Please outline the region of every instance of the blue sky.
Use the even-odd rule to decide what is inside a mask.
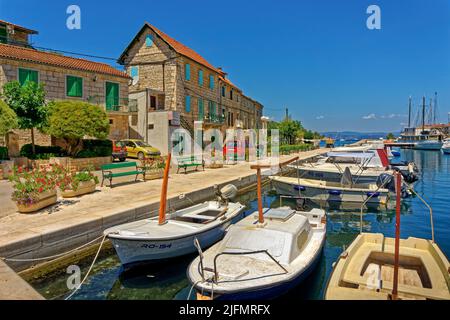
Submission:
[[[301,120],[305,126],[317,130],[398,131],[405,122],[409,95],[413,96],[414,106],[418,106],[422,95],[432,98],[436,90],[439,95],[440,118],[446,121],[450,106],[450,0],[369,0],[241,1],[188,1],[175,0],[167,1],[144,0],[112,1],[59,0],[55,1],[20,1],[0,0],[0,18],[40,31],[33,39],[36,46],[117,58],[146,20],[198,52],[214,65],[223,67],[230,79],[243,89],[246,94],[262,102],[265,107],[265,114],[278,120],[282,118],[287,106],[293,117]],[[68,30],[66,26],[66,9],[71,3],[81,7],[82,30]],[[366,28],[367,6],[375,4],[381,8],[381,30],[370,30]]]

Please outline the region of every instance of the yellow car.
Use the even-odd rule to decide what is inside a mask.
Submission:
[[[147,143],[142,140],[132,139],[125,139],[127,140],[122,140],[118,142],[118,144],[125,145],[126,149],[127,149],[128,157],[134,157],[140,159],[138,160],[142,160],[147,157],[156,157],[161,155],[161,152],[156,148]]]

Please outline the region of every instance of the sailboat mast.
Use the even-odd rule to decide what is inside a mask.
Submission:
[[[425,96],[423,96],[423,100],[422,113],[422,134],[425,130],[425,111],[426,105],[425,105],[426,103]]]
[[[408,128],[411,128],[411,120],[412,104],[412,98],[410,95],[409,100],[409,104],[408,119]]]

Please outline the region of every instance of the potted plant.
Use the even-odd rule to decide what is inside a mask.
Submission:
[[[165,165],[165,161],[164,158],[160,157],[155,157],[157,158],[147,158],[142,161],[142,166],[145,171],[145,180],[152,180],[159,179],[163,177]]]
[[[26,170],[21,167],[15,167],[12,174],[9,178],[13,185],[12,201],[15,201],[20,213],[30,213],[35,212],[41,209],[54,204],[57,202],[57,194],[56,187],[60,180],[60,176],[62,168],[55,166],[49,166],[49,167],[41,169]]]
[[[59,185],[61,192],[62,198],[71,198],[94,192],[96,188],[96,186],[99,182],[98,177],[93,174],[88,168],[84,170],[73,174],[68,174],[64,176]]]

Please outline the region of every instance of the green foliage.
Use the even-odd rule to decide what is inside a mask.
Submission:
[[[69,155],[75,156],[83,149],[82,139],[85,136],[94,137],[100,139],[104,139],[108,136],[110,128],[108,117],[105,112],[101,107],[84,102],[76,101],[59,101],[52,103],[50,110],[50,116],[49,116],[47,133],[57,138],[62,138],[65,142],[65,149]]]
[[[89,140],[83,140],[83,149],[74,156],[77,158],[84,158],[103,157],[107,157],[112,155],[112,141],[110,140],[96,140],[93,139]]]
[[[29,129],[36,128],[41,129],[45,127],[47,118],[48,108],[45,102],[45,92],[43,84],[38,84],[32,81],[28,81],[25,85],[21,86],[19,82],[13,81],[5,84],[3,87],[2,97],[4,101],[15,113],[18,119],[18,127],[21,129]]]
[[[0,100],[0,135],[3,136],[7,134],[11,129],[14,129],[18,127],[18,119],[16,114],[15,113],[4,101]]]
[[[314,149],[314,147],[310,144],[301,144],[297,145],[280,145],[279,150],[280,154],[289,154],[293,152],[308,151]]]
[[[302,137],[304,129],[300,121],[288,119],[286,119],[279,123],[278,126],[280,137],[280,143],[283,144],[288,144],[292,145],[295,144],[297,139]]]
[[[20,152],[20,156],[35,160],[47,160],[52,157],[60,157],[65,156],[65,154],[61,147],[57,146],[43,146],[35,145],[35,154],[33,154],[32,148],[32,144],[26,144],[21,148]]]
[[[0,145],[0,161],[3,160],[8,160],[9,156],[8,158],[8,148],[6,147],[1,147]]]
[[[389,133],[386,138],[388,140],[394,140],[395,138],[394,134],[393,133]]]

